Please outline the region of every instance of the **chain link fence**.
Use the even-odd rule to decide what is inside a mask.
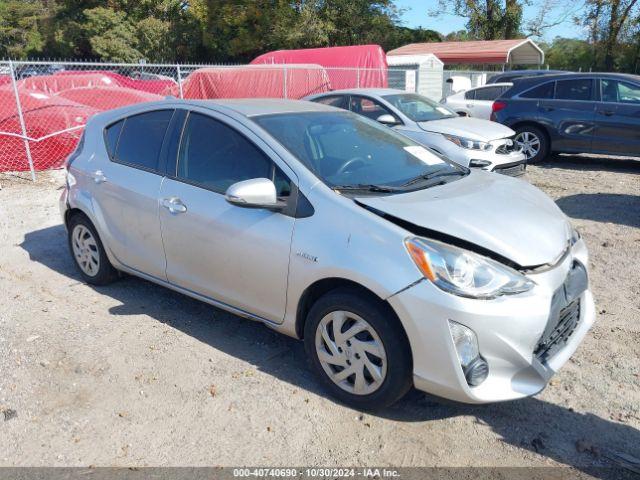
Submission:
[[[142,102],[160,100],[166,97],[207,99],[224,98],[280,98],[299,99],[311,94],[347,88],[372,87],[389,87],[421,92],[417,71],[406,69],[323,68],[317,65],[249,65],[137,64],[51,61],[0,61],[0,172],[9,172],[34,179],[37,171],[61,167],[68,156],[75,148],[89,117],[102,111]]]

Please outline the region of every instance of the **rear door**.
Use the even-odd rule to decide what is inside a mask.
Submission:
[[[632,82],[607,78],[599,79],[601,100],[597,103],[595,116],[596,126],[594,135],[593,148],[594,152],[639,156],[640,152],[640,85]]]
[[[466,105],[470,113],[470,116],[485,119],[489,119],[491,114],[493,102],[505,91],[505,86],[485,86],[474,89],[475,94],[473,100],[468,100]]]
[[[288,214],[263,209],[238,207],[226,201],[225,192],[230,185],[239,181],[255,178],[271,178],[276,185],[280,200],[291,200],[293,172],[272,153],[264,142],[244,126],[226,116],[209,111],[191,111],[185,123],[176,163],[169,170],[159,195],[162,236],[167,260],[166,273],[169,282],[220,302],[278,323],[282,322],[285,308],[290,247],[295,218]]]
[[[559,80],[555,82],[555,90],[553,99],[541,100],[540,107],[545,120],[553,125],[555,133],[553,140],[553,149],[566,152],[591,152],[595,120],[595,80],[591,78],[580,77],[575,79]]]
[[[130,116],[105,128],[105,139],[110,162],[103,162],[101,169],[93,171],[95,207],[98,215],[103,217],[109,247],[119,262],[130,268],[161,279],[165,279],[165,260],[158,217],[158,197],[164,174],[160,165],[160,158],[165,136],[174,114],[174,109],[163,109],[150,111]]]

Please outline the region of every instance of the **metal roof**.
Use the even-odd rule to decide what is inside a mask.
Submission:
[[[544,63],[544,53],[531,39],[514,39],[510,40],[471,41],[457,42],[438,42],[409,44],[388,52],[387,56],[422,55],[433,54],[446,64],[509,64],[513,65],[540,64]]]

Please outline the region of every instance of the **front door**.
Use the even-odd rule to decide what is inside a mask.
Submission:
[[[165,178],[160,193],[160,219],[167,264],[166,273],[169,282],[212,299],[278,323],[282,322],[285,309],[289,259],[294,220],[291,216],[269,210],[238,207],[227,202],[224,193],[231,184],[253,178],[271,178],[276,184],[279,197],[286,199],[290,194],[292,173],[284,164],[277,166],[272,158],[265,152],[266,146],[244,126],[203,113],[191,112],[187,118],[179,151],[175,175]]]

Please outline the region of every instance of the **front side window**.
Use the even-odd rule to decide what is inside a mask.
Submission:
[[[457,113],[445,106],[435,102],[420,95],[408,93],[409,94],[401,94],[385,95],[383,98],[412,120],[418,122],[434,120],[446,118],[457,117]]]
[[[355,113],[362,115],[373,120],[377,120],[382,115],[388,114],[397,119],[389,110],[378,102],[368,98],[357,96],[350,96],[350,110]]]
[[[216,192],[223,193],[233,184],[240,181],[256,178],[268,178],[275,181],[280,196],[285,196],[290,190],[289,182],[282,172],[274,172],[273,162],[256,146],[240,133],[222,122],[198,113],[190,113],[185,127],[178,157],[177,177],[199,185]]]
[[[327,97],[324,97],[314,100],[315,102],[344,109],[347,109],[346,100],[344,96],[331,96]]]
[[[158,170],[159,156],[164,138],[173,110],[158,110],[126,117],[120,133],[115,156],[115,161],[148,170]],[[107,131],[107,145],[115,139],[115,132]],[[109,133],[114,133],[110,140]]]
[[[590,79],[580,79],[578,80],[561,80],[556,82],[555,99],[566,100],[574,100],[587,101],[592,99],[592,89],[593,81]]]
[[[626,103],[640,103],[640,86],[626,82],[618,81],[617,80],[603,79],[601,82],[601,93],[603,102]]]
[[[254,117],[255,121],[286,148],[327,185],[334,188],[379,185],[396,188],[404,188],[415,178],[432,174],[461,175],[466,173],[465,169],[452,165],[423,146],[374,121],[346,112],[308,112],[269,115]]]

